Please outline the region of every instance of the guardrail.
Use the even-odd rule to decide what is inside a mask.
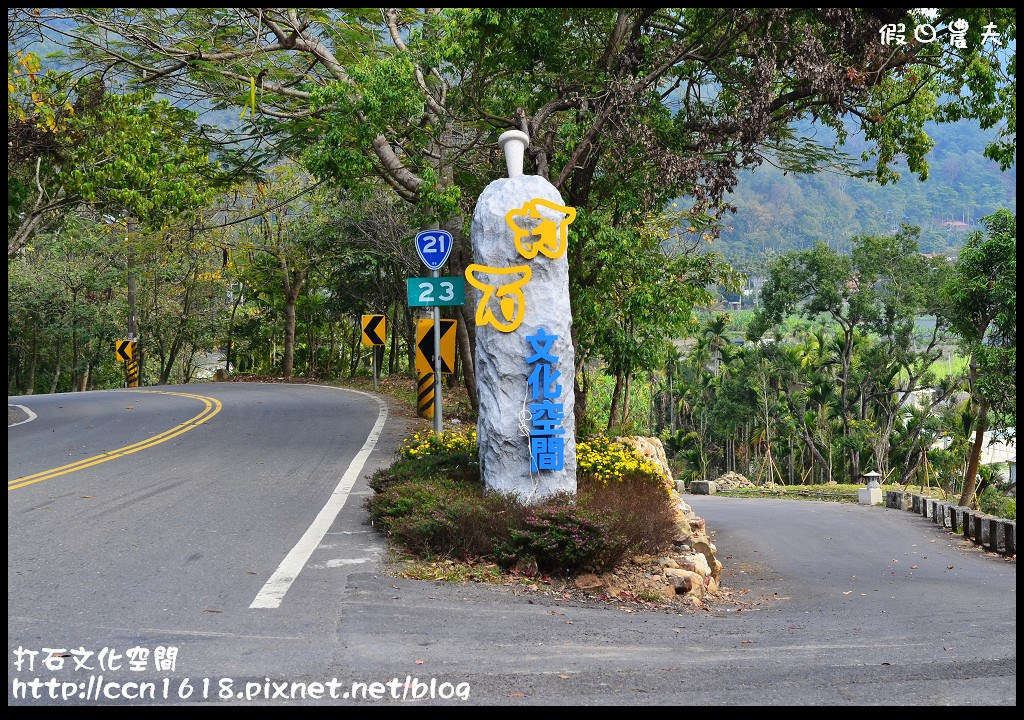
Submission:
[[[908,492],[891,490],[885,492],[885,503],[886,507],[908,511],[929,519],[955,533],[961,534],[975,543],[993,551],[1008,555],[1016,555],[1016,521],[996,517],[946,501]]]

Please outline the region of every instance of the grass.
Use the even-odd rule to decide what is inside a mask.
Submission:
[[[400,578],[433,581],[472,582],[499,584],[507,582],[511,576],[503,575],[500,568],[495,564],[487,563],[472,563],[450,559],[424,560],[408,556],[398,558],[403,568],[397,573]],[[526,578],[522,578],[524,582],[529,582]]]
[[[815,485],[795,485],[791,486],[777,485],[774,490],[770,490],[762,488],[742,488],[731,490],[719,490],[716,494],[729,497],[761,497],[795,499],[820,500],[857,503],[858,499],[858,490],[865,486],[857,484],[844,484],[830,485],[819,484]],[[940,489],[933,487],[924,488],[923,492],[919,486],[908,486],[906,490],[938,498],[945,498],[944,494]],[[900,490],[900,485],[884,485],[883,490]]]
[[[446,382],[442,391],[443,412],[446,423],[454,417],[464,423],[475,424],[476,416],[472,410],[465,387],[461,384],[451,387]],[[397,373],[393,375],[385,375],[378,379],[378,393],[392,397],[415,412],[416,407],[417,393],[417,382],[403,373]],[[354,377],[344,377],[324,384],[361,390],[373,393],[373,379],[367,375],[358,375]]]
[[[754,488],[740,488],[729,490],[719,490],[717,494],[729,497],[771,497],[797,499],[830,500],[844,502],[857,502],[857,489],[864,486],[851,484],[841,484],[837,485],[798,485],[790,486],[776,485],[774,490],[760,487]]]

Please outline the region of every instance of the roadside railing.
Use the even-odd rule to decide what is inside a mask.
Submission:
[[[888,490],[885,494],[885,505],[889,508],[905,510],[932,520],[945,528],[990,550],[1007,555],[1016,555],[1016,521],[996,517],[949,502],[909,492]]]

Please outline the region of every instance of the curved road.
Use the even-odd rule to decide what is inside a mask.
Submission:
[[[379,573],[383,541],[366,523],[364,475],[388,462],[407,426],[392,414],[372,452],[366,446],[380,415],[377,401],[363,394],[312,386],[227,384],[158,388],[162,392],[119,391],[10,398],[38,416],[9,430],[8,579],[9,703],[79,704],[95,698],[33,699],[15,693],[15,680],[83,681],[102,674],[105,682],[167,681],[173,703],[186,676],[192,686],[209,678],[209,702],[217,701],[221,680],[230,679],[232,699],[249,682],[256,702],[283,702],[272,682],[387,682],[396,677],[470,684],[470,702],[509,704],[1016,704],[1016,562],[988,555],[906,512],[826,503],[687,496],[713,530],[734,600],[705,611],[628,613],[494,587],[397,580]],[[14,666],[15,651],[126,649],[177,646],[176,668],[113,671],[61,669]],[[287,588],[278,605],[255,602],[268,585]],[[351,481],[355,484],[336,518],[323,508],[339,505]],[[363,456],[358,478],[345,474]],[[109,460],[103,452],[136,449]],[[9,407],[9,423],[25,419]]]

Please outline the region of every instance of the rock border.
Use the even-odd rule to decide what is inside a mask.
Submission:
[[[996,517],[968,508],[934,498],[909,492],[888,490],[885,494],[885,507],[907,511],[928,519],[956,534],[960,534],[978,545],[995,552],[1010,556],[1016,556],[1016,521]]]

